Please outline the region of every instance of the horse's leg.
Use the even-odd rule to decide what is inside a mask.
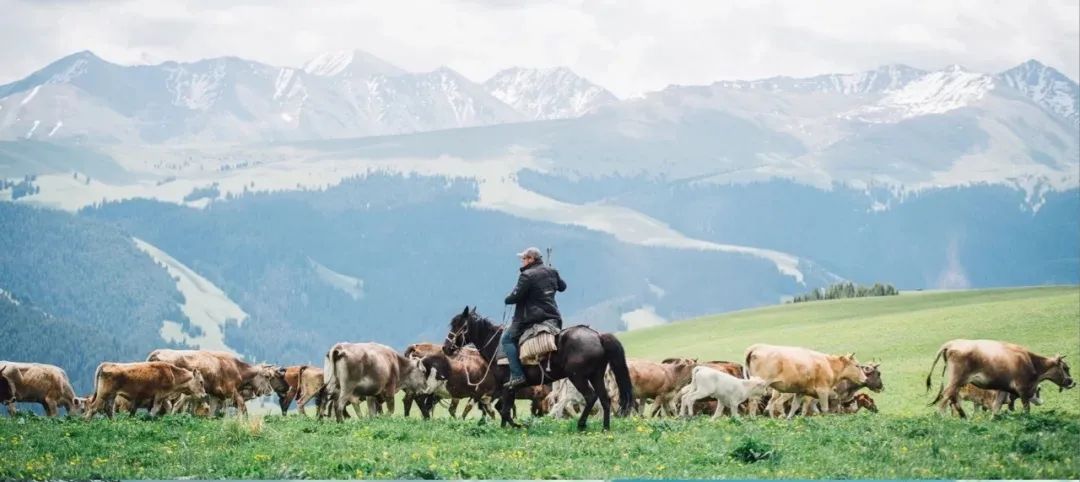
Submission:
[[[600,402],[603,412],[603,430],[607,431],[610,430],[611,401],[605,385],[603,370],[599,370],[592,375],[590,382],[594,388],[594,391]]]
[[[580,417],[577,426],[579,430],[585,430],[588,417],[595,404],[597,397],[588,380],[579,374],[575,374],[569,378],[573,384],[583,396],[585,400],[584,406]]]

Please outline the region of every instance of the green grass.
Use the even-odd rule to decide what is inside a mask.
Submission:
[[[937,417],[928,406],[922,380],[938,346],[950,338],[995,338],[1018,342],[1046,354],[1061,352],[1080,359],[1080,290],[1074,287],[912,294],[895,297],[818,302],[743,311],[620,335],[631,357],[696,356],[705,359],[740,359],[747,345],[758,342],[804,345],[829,352],[855,351],[861,360],[881,360],[887,390],[874,396],[883,413],[795,419],[690,420],[614,419],[612,433],[602,433],[595,417],[588,433],[577,433],[571,420],[532,419],[527,430],[505,430],[471,420],[365,419],[339,424],[298,417],[267,416],[248,419],[194,419],[184,416],[155,420],[120,417],[116,420],[47,419],[30,416],[0,419],[0,479],[17,478],[592,478],[948,478],[985,479],[1008,478],[1074,479],[1080,476],[1080,408],[1079,391],[1043,390],[1046,403],[1029,414],[1007,414],[992,421],[983,413],[970,420]]]

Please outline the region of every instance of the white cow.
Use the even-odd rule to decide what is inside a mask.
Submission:
[[[698,366],[693,369],[689,391],[681,399],[680,415],[691,416],[694,403],[698,400],[711,397],[717,399],[717,406],[711,418],[717,418],[726,408],[733,417],[738,417],[738,405],[750,398],[764,396],[768,387],[768,382],[758,377],[751,377],[747,379],[742,379],[706,366]]]

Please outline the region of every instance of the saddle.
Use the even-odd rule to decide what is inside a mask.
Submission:
[[[554,320],[549,320],[532,325],[526,329],[520,337],[518,342],[520,359],[523,365],[538,365],[551,353],[557,350],[556,337],[561,331]],[[499,365],[509,365],[508,360],[500,348],[497,356]]]

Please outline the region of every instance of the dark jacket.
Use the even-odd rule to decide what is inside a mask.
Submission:
[[[561,326],[561,316],[555,300],[555,291],[562,292],[566,290],[566,284],[561,278],[556,270],[544,265],[540,260],[519,269],[521,273],[514,289],[505,299],[505,304],[516,304],[513,322],[529,325],[547,320],[559,320]]]

